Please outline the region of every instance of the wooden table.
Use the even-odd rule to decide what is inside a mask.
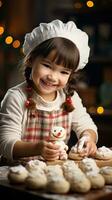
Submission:
[[[27,200],[47,200],[112,200],[112,185],[105,185],[103,189],[97,190],[92,190],[89,192],[85,194],[71,193],[64,195],[51,194],[41,190],[42,191],[35,191],[29,190],[25,188],[25,185],[13,185],[9,184],[7,177],[8,167],[9,166],[4,166],[0,167],[0,194],[4,196],[4,198],[7,196],[12,199],[23,198]]]

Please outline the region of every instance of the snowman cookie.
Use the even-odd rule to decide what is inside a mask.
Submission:
[[[63,127],[57,126],[56,126],[52,128],[50,132],[50,142],[51,142],[60,146],[60,154],[59,159],[62,160],[67,160],[68,156],[66,152],[67,152],[68,148],[69,147],[65,144],[64,140],[66,139],[66,131]]]

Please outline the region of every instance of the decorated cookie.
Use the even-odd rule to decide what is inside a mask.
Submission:
[[[112,184],[112,167],[110,166],[104,166],[106,167],[101,167],[100,170],[101,175],[104,177],[106,185],[107,184]]]
[[[38,159],[34,160],[31,160],[27,163],[25,167],[26,167],[26,169],[30,172],[38,170],[38,168],[42,168],[40,169],[45,170],[46,168],[46,163],[44,161],[36,160]]]
[[[57,126],[56,126],[52,128],[50,132],[50,142],[51,142],[60,146],[60,154],[59,159],[62,160],[66,160],[68,157],[67,153],[66,153],[68,149],[68,147],[65,143],[64,141],[66,138],[66,131],[63,127]]]
[[[61,194],[68,193],[70,188],[70,184],[69,183],[65,178],[63,174],[63,173],[62,169],[60,165],[54,165],[56,166],[50,165],[47,168],[47,182],[48,180],[47,187],[47,191],[53,193]]]
[[[39,167],[38,168],[37,170],[36,167],[34,171],[34,169],[30,171],[30,172],[28,176],[25,181],[26,186],[27,188],[35,190],[40,189],[44,189],[46,187],[47,183],[47,177],[43,169]]]
[[[84,157],[80,155],[82,154],[77,152],[77,148],[75,144],[74,147],[73,145],[69,152],[68,157],[69,158],[75,160],[82,160],[83,158]]]
[[[20,183],[24,183],[26,178],[27,178],[28,174],[28,172],[24,166],[20,165],[12,167],[9,168],[8,176],[8,180],[11,182],[9,183],[18,183],[16,184]]]
[[[104,146],[100,147],[99,147],[96,152],[95,157],[96,159],[105,160],[112,159],[112,150]]]
[[[81,160],[79,165],[82,170],[86,175],[89,179],[91,183],[91,187],[94,189],[98,189],[103,187],[105,185],[105,181],[102,175],[99,173],[100,171],[99,167],[97,166],[95,160],[91,158],[84,158],[82,161]]]
[[[62,166],[65,178],[67,179],[70,184],[70,190],[73,192],[85,193],[88,192],[91,188],[91,184],[89,180],[84,173],[78,166],[75,162],[71,160],[68,160],[64,162]]]

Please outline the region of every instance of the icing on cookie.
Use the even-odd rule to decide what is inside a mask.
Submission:
[[[16,174],[20,174],[25,172],[26,174],[27,172],[26,168],[21,165],[17,165],[19,166],[10,167],[10,172],[12,172]]]
[[[108,148],[104,146],[103,146],[99,148],[98,148],[96,153],[96,157],[100,158],[100,156],[103,160],[103,158],[107,159],[105,158],[109,159],[107,158],[112,158],[112,150],[111,150]]]
[[[80,169],[77,164],[73,161],[66,161],[63,165],[64,172],[67,176],[69,178],[73,180],[77,179],[76,180],[76,181],[81,182],[84,180],[82,179],[86,177],[85,176],[84,174]]]
[[[32,169],[37,167],[38,166],[42,168],[43,169],[47,168],[46,167],[46,163],[42,161],[38,160],[32,160],[28,162],[26,166],[27,167]]]
[[[110,166],[104,166],[106,167],[102,167],[100,170],[100,173],[103,174],[108,174],[106,175],[112,174],[112,167]]]
[[[46,170],[48,182],[55,182],[62,181],[64,179],[63,172],[61,166],[57,165],[54,166],[50,165],[46,168],[48,169]]]
[[[90,173],[95,174],[99,173],[99,169],[98,166],[97,166],[95,161],[91,158],[84,158],[82,161],[83,169],[85,172],[89,172]],[[84,165],[83,166],[83,164],[84,164]]]

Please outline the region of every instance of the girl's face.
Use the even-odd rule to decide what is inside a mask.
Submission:
[[[56,95],[56,91],[65,87],[67,83],[70,76],[71,72],[69,69],[63,68],[65,67],[61,65],[57,65],[54,60],[53,62],[54,55],[54,51],[53,51],[46,57],[48,58],[37,58],[34,62],[32,68],[32,75],[31,73],[32,79],[37,89],[39,95],[43,97],[45,100],[52,101],[55,99]]]

